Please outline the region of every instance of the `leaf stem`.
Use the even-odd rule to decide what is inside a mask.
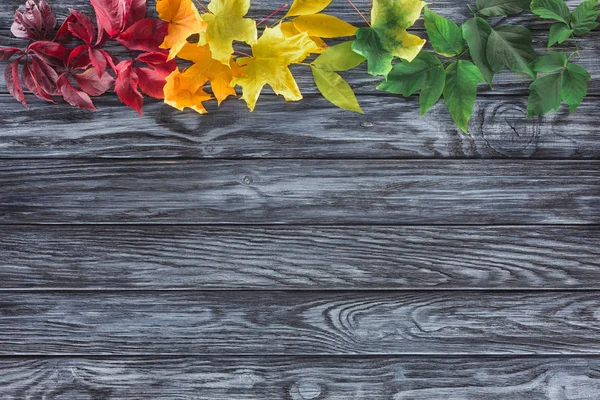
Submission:
[[[242,51],[236,50],[234,50],[234,53],[245,56],[246,57],[252,58],[253,56],[249,54]]]
[[[200,0],[194,0],[195,3],[200,7],[205,10],[205,12],[209,13],[213,14],[212,13],[206,6],[202,4]]]
[[[476,13],[472,8],[470,4],[467,4],[467,6],[469,9],[474,15],[475,16],[477,15],[477,11]]]
[[[371,24],[370,23],[362,13],[354,4],[351,0],[347,0],[348,2],[362,18],[367,24],[370,28]]]
[[[284,10],[289,6],[288,4],[284,4],[284,5],[269,15],[268,16],[257,23],[256,26],[259,26],[268,20],[275,15]]]
[[[573,36],[571,36],[574,42],[575,47],[575,51],[568,57],[569,61],[570,59],[573,55],[577,54],[578,58],[580,56],[578,42],[577,44],[577,40],[574,34],[571,35]]]

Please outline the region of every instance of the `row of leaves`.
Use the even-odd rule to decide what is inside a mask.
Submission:
[[[205,102],[215,99],[219,103],[236,94],[235,86],[242,87],[242,98],[253,111],[265,84],[289,101],[301,100],[302,95],[289,67],[296,63],[311,68],[317,88],[330,101],[341,108],[363,113],[350,85],[339,75],[366,62],[368,74],[384,77],[379,89],[408,97],[419,91],[421,117],[442,98],[457,126],[466,133],[476,99],[478,84],[486,82],[492,87],[494,75],[505,68],[532,78],[527,116],[537,116],[558,108],[563,100],[574,111],[586,96],[590,73],[570,60],[578,53],[576,38],[598,27],[598,0],[585,0],[572,13],[563,0],[477,0],[473,17],[460,26],[427,8],[422,0],[374,0],[368,27],[358,28],[323,12],[333,0],[295,0],[282,19],[264,29],[259,37],[257,27],[270,19],[256,21],[246,18],[251,0],[212,0],[208,5],[198,4],[205,12],[201,14],[192,0],[156,0],[159,20],[146,18],[146,0],[90,0],[96,15],[96,20],[74,9],[54,35],[57,20],[45,0],[27,0],[24,12],[17,10],[11,31],[15,36],[30,41],[25,50],[13,47],[0,49],[0,60],[10,62],[5,71],[6,84],[11,95],[27,106],[23,86],[40,98],[54,103],[54,96],[61,96],[69,103],[80,108],[95,109],[91,97],[101,95],[112,87],[123,103],[142,113],[143,93],[179,109],[190,108],[200,113],[206,113]],[[548,48],[572,39],[575,51],[569,55],[554,51],[539,57],[532,47],[533,36],[527,28],[516,25],[491,26],[485,18],[513,16],[529,9],[541,18],[557,21],[550,29]],[[425,28],[434,53],[422,50],[427,41],[407,31],[423,14]],[[125,47],[130,56],[120,61],[109,50],[116,45]],[[351,38],[330,47],[324,39]]]

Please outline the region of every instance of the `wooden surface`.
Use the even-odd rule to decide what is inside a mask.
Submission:
[[[0,77],[0,399],[289,399],[506,400],[510,399],[597,400],[600,389],[600,134],[597,119],[600,109],[600,30],[578,41],[581,55],[573,60],[591,71],[590,95],[573,116],[566,108],[542,118],[525,119],[528,80],[508,72],[496,76],[493,92],[482,85],[468,136],[460,134],[441,103],[420,120],[416,98],[405,99],[375,91],[377,81],[362,69],[345,74],[367,114],[359,115],[338,110],[319,97],[306,69],[293,70],[306,96],[303,102],[287,103],[267,90],[251,115],[240,100],[229,101],[205,116],[175,110],[148,99],[144,118],[122,106],[112,93],[95,100],[99,113],[47,105],[28,96],[33,108],[27,111],[9,96]],[[532,29],[538,54],[544,53],[549,23],[527,13],[494,23],[524,23]],[[0,46],[21,44],[9,34],[13,11],[23,0],[0,1]],[[438,0],[429,7],[460,22],[471,16],[463,1]],[[345,1],[335,0],[328,12],[360,25],[362,20]],[[72,8],[90,11],[89,0],[54,0],[52,5],[61,18]],[[279,0],[253,0],[251,15],[261,19],[283,4]],[[368,14],[368,0],[355,1]],[[422,34],[422,22],[413,30]],[[580,2],[567,0],[572,9]]]

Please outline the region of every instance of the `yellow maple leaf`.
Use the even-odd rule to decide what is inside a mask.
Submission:
[[[187,38],[193,34],[200,33],[206,30],[207,24],[202,19],[197,9],[191,0],[157,0],[157,11],[160,19],[169,22],[169,26],[168,33],[160,47],[166,49],[170,49],[169,54],[169,60],[174,58],[187,42]]]
[[[212,58],[211,50],[208,45],[200,46],[187,43],[178,54],[180,58],[195,62],[192,66],[186,69],[179,77],[179,82],[181,86],[187,88],[190,92],[194,93],[208,82],[210,82],[213,93],[219,104],[229,96],[236,94],[232,81],[234,77],[242,76],[243,72],[239,66],[235,63],[231,57],[228,66]]]
[[[257,40],[257,30],[255,21],[247,18],[243,18],[248,12],[250,5],[250,0],[212,0],[207,8],[212,12],[201,15],[203,19],[207,24],[207,30],[199,36],[199,45],[209,45],[214,59],[219,61],[224,64],[229,64],[230,58],[234,51],[232,45],[233,41],[245,42],[252,46]]]
[[[281,29],[283,34],[287,37],[291,37],[297,35],[301,33],[296,27],[293,22],[285,22],[281,23]],[[323,39],[319,37],[314,36],[310,36],[311,40],[313,40],[318,48],[317,50],[313,51],[313,53],[317,53],[319,54],[325,51],[328,47],[327,43]]]
[[[165,97],[164,102],[169,105],[182,111],[186,108],[190,108],[201,114],[208,113],[202,102],[210,100],[212,96],[204,91],[202,86],[193,91],[187,86],[181,84],[181,73],[177,67],[166,79],[166,84],[164,88],[164,93]]]
[[[294,1],[286,16],[306,15],[310,14],[314,14],[319,12],[326,8],[333,0],[294,0]]]
[[[287,38],[281,31],[281,24],[273,28],[266,28],[258,41],[252,48],[253,56],[239,58],[235,61],[241,66],[246,75],[234,78],[233,83],[241,86],[243,90],[242,99],[246,101],[249,109],[253,111],[261,91],[264,86],[268,84],[278,95],[282,95],[287,101],[296,101],[302,98],[300,91],[288,67],[292,64],[301,62],[311,53],[319,49],[305,32]]]
[[[336,17],[325,14],[311,14],[309,15],[303,15],[298,17],[293,20],[293,23],[298,30],[302,32],[307,32],[310,36],[330,38],[334,38],[348,36],[353,36],[357,28],[350,24]]]

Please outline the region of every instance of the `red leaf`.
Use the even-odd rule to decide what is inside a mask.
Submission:
[[[41,14],[46,37],[56,28],[57,22],[56,18],[50,6],[45,0],[41,0],[38,7],[39,7]]]
[[[139,78],[135,71],[133,71],[133,65],[132,61],[123,61],[116,66],[117,74],[117,78],[115,84],[115,91],[122,102],[135,110],[142,116],[143,96],[138,90],[139,82]]]
[[[147,64],[164,75],[166,77],[171,73],[177,68],[177,64],[175,59],[168,61],[168,54],[151,52],[140,54],[137,58],[138,62],[143,62]]]
[[[103,94],[113,86],[114,82],[114,78],[105,72],[101,78],[98,77],[95,70],[91,68],[80,74],[76,74],[73,76],[75,80],[82,90],[91,96],[99,96]]]
[[[116,75],[116,64],[118,61],[118,60],[105,50],[99,50],[104,56],[107,62],[107,63],[115,73]]]
[[[168,32],[168,23],[148,18],[137,22],[119,35],[116,39],[119,43],[132,50],[157,52],[161,52],[160,46]]]
[[[164,99],[164,94],[163,89],[166,83],[166,76],[155,70],[147,68],[137,68],[136,72],[139,78],[139,85],[142,91],[147,95],[157,99]]]
[[[68,51],[64,46],[58,43],[47,41],[38,41],[33,43],[27,48],[34,53],[48,64],[55,66],[63,67],[65,63],[66,58]]]
[[[23,53],[21,49],[15,48],[3,48],[1,49],[0,50],[0,61],[5,61],[3,62],[9,61],[11,57],[18,53]]]
[[[21,84],[19,80],[19,60],[16,60],[6,67],[5,72],[5,81],[9,92],[15,99],[23,104],[27,109],[30,106],[26,102]]]
[[[36,33],[34,29],[30,26],[28,22],[20,11],[16,10],[15,12],[14,21],[11,27],[11,32],[15,37],[20,38],[34,40],[38,38]]]
[[[23,68],[21,75],[22,80],[26,87],[35,95],[39,98],[56,104],[56,103],[49,94],[40,87],[34,77],[31,71],[31,68],[28,62],[26,62]]]
[[[36,4],[34,0],[27,0],[25,4],[25,10],[22,14],[19,10],[16,10],[13,23],[11,27],[11,31],[17,38],[26,38],[32,40],[36,40],[45,39],[50,32],[56,27],[56,20],[50,6],[43,0]]]
[[[69,24],[77,21],[76,20],[76,19],[73,15],[69,15],[60,27],[55,36],[54,42],[58,42],[63,43],[67,43],[71,40],[73,35],[72,34],[69,30]]]
[[[88,47],[85,45],[80,45],[71,50],[70,51],[66,64],[69,69],[74,69],[75,67],[74,61],[79,59],[80,56],[87,51]],[[88,64],[84,66],[86,67],[89,65],[89,57],[88,60]]]
[[[143,19],[146,15],[147,10],[146,9],[146,0],[127,0],[131,3],[127,17],[127,22],[125,28],[129,27],[138,21]]]
[[[32,69],[33,75],[38,85],[46,92],[52,95],[57,95],[59,94],[57,86],[58,75],[54,69],[48,65],[42,60],[32,56]]]
[[[92,110],[97,111],[90,97],[85,93],[74,88],[71,84],[68,79],[68,75],[65,73],[60,76],[58,80],[58,85],[60,92],[63,97],[65,101],[74,106],[79,108]]]
[[[93,49],[89,49],[89,55],[90,61],[99,78],[105,73],[107,65],[107,60],[101,51]]]
[[[74,21],[68,23],[68,28],[71,33],[85,42],[89,47],[94,39],[95,30],[95,26],[90,17],[76,10],[70,10],[71,14],[74,18]]]
[[[110,37],[116,36],[123,28],[126,22],[127,10],[127,5],[125,0],[91,0],[91,3],[96,13],[99,25],[103,27]]]

